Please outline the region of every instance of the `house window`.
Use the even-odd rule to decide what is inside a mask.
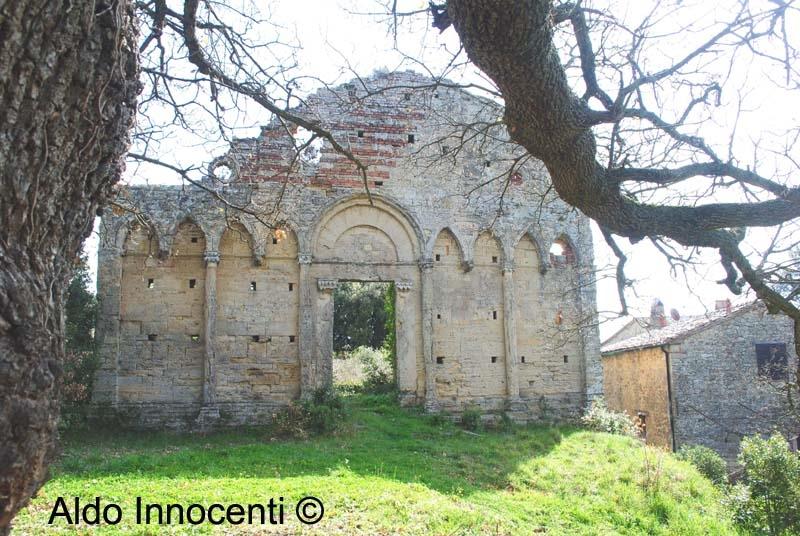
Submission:
[[[153,289],[155,285],[154,284],[154,279],[150,278],[149,278],[147,283],[148,289]]]
[[[257,289],[257,282],[253,281],[251,281],[250,284],[250,291],[256,291]]]
[[[193,289],[194,288],[196,287],[196,279],[189,279],[189,288]]]
[[[785,380],[787,376],[788,361],[786,347],[786,343],[757,343],[755,346],[758,371],[758,375],[771,380]]]

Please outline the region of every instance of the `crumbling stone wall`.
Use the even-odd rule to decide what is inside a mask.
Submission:
[[[257,138],[235,141],[228,155],[214,165],[228,165],[234,177],[225,184],[210,175],[204,189],[186,186],[131,187],[122,192],[120,202],[136,208],[136,215],[110,210],[103,215],[97,286],[102,310],[97,332],[103,359],[94,397],[98,405],[124,410],[142,427],[267,422],[275,409],[331,380],[333,290],[340,280],[392,281],[397,289],[398,386],[403,403],[422,403],[430,410],[458,411],[473,403],[488,411],[509,411],[517,420],[562,416],[579,410],[587,398],[602,392],[593,280],[593,259],[588,221],[552,194],[544,168],[507,141],[502,126],[492,126],[502,111],[494,104],[454,88],[438,86],[412,72],[364,78],[366,86],[346,85],[313,94],[297,112],[317,119],[368,165],[369,196],[355,167],[326,144],[313,143],[298,156],[283,124],[267,124]],[[569,243],[569,254],[555,259],[548,251],[555,240]],[[245,212],[232,210],[229,204],[247,207]]]

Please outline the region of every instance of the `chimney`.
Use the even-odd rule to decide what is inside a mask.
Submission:
[[[661,328],[666,327],[667,323],[664,307],[663,303],[659,299],[655,298],[651,306],[649,327],[657,329]]]
[[[727,315],[731,312],[732,306],[730,299],[723,300],[716,300],[715,305],[715,311],[725,311]]]

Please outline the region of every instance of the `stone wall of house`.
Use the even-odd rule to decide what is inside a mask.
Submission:
[[[367,89],[352,85],[322,90],[296,112],[316,118],[368,166],[368,195],[360,171],[328,145],[313,142],[298,157],[283,124],[268,124],[257,138],[235,141],[229,154],[211,167],[229,166],[234,179],[223,183],[210,174],[204,189],[188,186],[129,187],[120,194],[120,204],[136,208],[132,213],[109,209],[102,217],[98,278],[102,317],[97,329],[102,359],[94,396],[96,403],[125,413],[137,425],[185,427],[187,423],[252,423],[268,421],[275,409],[331,381],[333,291],[339,280],[394,281],[397,291],[398,386],[403,403],[423,403],[430,410],[458,411],[475,404],[487,411],[507,410],[520,420],[562,416],[579,411],[586,399],[602,391],[593,279],[593,255],[588,220],[552,195],[545,169],[505,140],[502,127],[492,126],[501,112],[495,105],[456,89],[437,86],[411,72],[365,78]],[[557,257],[548,253],[554,241],[566,247]]]
[[[783,382],[770,380],[759,374],[755,344],[760,343],[786,343],[790,371],[796,362],[791,319],[781,315],[769,315],[763,306],[758,305],[738,311],[702,330],[688,336],[679,344],[670,345],[669,350],[675,402],[675,431],[677,447],[690,444],[701,444],[716,450],[731,463],[735,461],[742,436],[757,433],[767,434],[775,429],[793,436],[797,433],[796,424],[786,417],[783,395],[776,390]]]
[[[662,347],[650,347],[641,349],[636,349],[603,356],[604,380],[604,394],[608,407],[616,411],[625,411],[632,419],[642,421],[640,416],[644,416],[645,436],[647,444],[672,449],[672,436],[670,424],[667,360]]]

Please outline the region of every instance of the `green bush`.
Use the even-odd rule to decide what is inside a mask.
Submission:
[[[591,430],[633,437],[639,437],[640,433],[638,428],[630,417],[625,412],[616,412],[608,408],[603,398],[599,397],[592,401],[589,407],[581,418],[583,425]]]
[[[346,410],[343,399],[333,390],[329,388],[318,388],[313,392],[311,397],[291,404],[273,415],[273,426],[278,435],[304,438],[311,434],[316,435],[334,432],[340,428],[346,417]]]
[[[357,359],[362,365],[365,376],[364,385],[364,391],[370,393],[387,393],[395,390],[395,384],[393,371],[389,354],[385,348],[378,349],[362,346],[354,350],[351,355]]]
[[[677,453],[677,458],[687,461],[696,467],[700,473],[709,479],[717,486],[721,486],[727,482],[727,465],[723,458],[713,450],[704,446],[698,445],[691,445],[687,446],[682,446]]]
[[[733,505],[735,518],[747,529],[757,533],[773,535],[800,534],[800,456],[789,451],[787,442],[782,436],[776,434],[766,440],[756,436],[746,437],[742,440],[738,461],[744,470],[743,477],[747,490],[739,489],[729,500]]]
[[[476,406],[469,406],[462,411],[461,422],[462,426],[466,429],[474,432],[479,431],[482,427],[481,410]]]

